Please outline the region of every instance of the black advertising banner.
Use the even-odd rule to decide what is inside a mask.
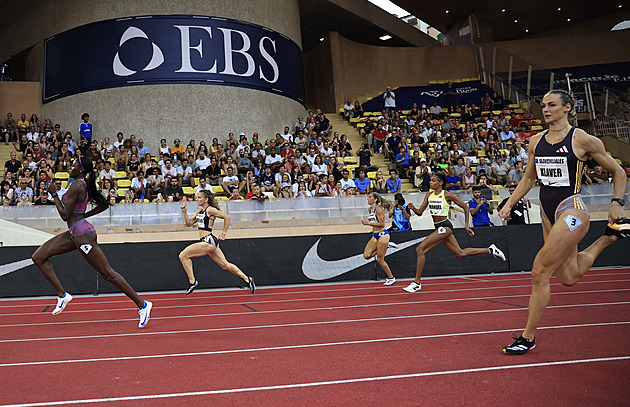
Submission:
[[[235,86],[260,90],[288,97],[304,105],[305,91],[302,53],[298,45],[285,35],[252,23],[219,17],[174,15],[156,15],[123,18],[102,21],[77,27],[44,40],[43,103],[70,95],[98,89],[147,84],[176,84],[187,83]]]
[[[230,239],[221,242],[220,247],[229,261],[239,266],[246,274],[254,276],[259,286],[270,285],[384,279],[385,274],[373,259],[363,259],[363,251],[372,234],[358,234]],[[473,247],[484,248],[493,243],[507,255],[506,263],[487,254],[458,259],[441,244],[427,252],[423,277],[529,271],[543,243],[541,225],[515,225],[506,227],[475,228],[475,236],[470,236],[462,229],[455,229],[454,234],[462,248]],[[102,249],[114,270],[122,274],[137,291],[186,290],[188,280],[177,255],[192,242],[174,241],[171,242],[103,244]],[[55,295],[54,290],[30,259],[37,247],[0,247],[0,297]],[[82,257],[79,250],[50,259],[65,289],[74,294],[94,293],[97,289],[97,274]],[[417,258],[415,248],[432,230],[418,231],[392,233],[391,241],[398,243],[398,248],[389,248],[385,259],[396,278],[414,278]],[[242,280],[217,266],[208,256],[193,259],[195,274],[200,283],[199,288],[212,288],[246,286]],[[594,263],[595,267],[628,265],[627,257],[628,243],[625,239],[607,248]],[[590,230],[578,247],[582,251],[603,233],[606,221],[591,222]],[[117,292],[116,288],[100,278],[98,291],[103,292]]]

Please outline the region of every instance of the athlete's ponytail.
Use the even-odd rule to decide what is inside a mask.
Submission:
[[[214,196],[210,191],[206,190],[200,190],[200,192],[199,193],[203,195],[207,200],[208,198],[208,204],[218,210],[221,210],[217,202],[214,197]]]
[[[371,192],[372,196],[376,200],[377,204],[382,206],[383,208],[388,214],[392,212],[392,210],[395,206],[392,201],[389,200],[384,198],[379,194],[375,192]]]
[[[572,119],[576,118],[575,100],[573,96],[568,92],[562,89],[555,89],[548,92],[547,94],[554,94],[559,96],[561,100],[563,107],[570,103],[571,107],[568,113],[569,118]]]
[[[96,184],[96,179],[97,177],[94,170],[92,161],[88,158],[84,157],[80,157],[78,158],[81,168],[86,172],[86,181],[88,193],[89,201],[93,204],[97,206],[106,205],[104,206],[109,206],[109,202],[98,190]]]
[[[447,182],[444,172],[440,171],[433,174],[435,176],[440,180],[441,186],[444,190]]]

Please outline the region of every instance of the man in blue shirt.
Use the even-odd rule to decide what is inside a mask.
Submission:
[[[407,231],[411,230],[411,225],[410,220],[411,214],[411,210],[405,202],[404,196],[400,193],[396,193],[394,196],[394,201],[395,207],[393,208],[392,221],[392,226],[387,230],[391,232],[398,231]]]
[[[84,113],[81,117],[82,121],[83,121],[80,125],[79,131],[80,135],[80,137],[88,141],[89,142],[91,142],[92,136],[92,125],[89,121],[89,115],[88,113]]]
[[[410,156],[407,150],[403,147],[397,155],[396,154],[395,161],[396,167],[402,177],[407,178],[407,171],[409,166]]]
[[[354,180],[357,190],[359,194],[369,194],[370,192],[370,188],[371,180],[365,177],[366,174],[364,169],[359,169],[359,178],[358,178]]]
[[[396,193],[400,191],[401,189],[401,182],[400,178],[397,177],[396,170],[392,169],[391,171],[390,169],[390,176],[391,177],[386,180],[386,188],[388,193]]]
[[[473,227],[489,226],[493,226],[489,218],[489,214],[493,214],[493,204],[487,201],[485,197],[481,193],[481,188],[478,186],[473,186],[473,198],[468,203],[473,222]]]

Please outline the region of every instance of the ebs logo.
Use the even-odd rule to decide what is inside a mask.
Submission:
[[[164,61],[164,57],[162,51],[155,43],[151,42],[153,52],[151,59],[147,65],[141,71],[148,71],[159,67]],[[129,40],[136,38],[143,38],[148,40],[148,37],[144,31],[136,27],[130,26],[123,34],[120,40],[119,47],[121,47]],[[137,71],[129,69],[121,62],[119,52],[117,52],[113,61],[113,71],[116,76],[129,76],[135,74]]]

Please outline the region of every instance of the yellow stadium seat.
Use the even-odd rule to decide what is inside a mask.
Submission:
[[[121,197],[125,197],[126,191],[128,191],[128,189],[118,189],[118,196]]]
[[[194,181],[195,185],[199,185],[200,181],[200,179],[201,178],[198,177],[194,178]]]
[[[195,192],[195,188],[187,186],[188,187],[182,187],[182,189],[183,191],[186,196],[194,196]]]
[[[226,174],[224,169],[221,169],[221,176],[225,176]]]
[[[364,122],[360,122],[362,123],[357,123],[356,127],[360,129],[361,128],[365,127],[366,125],[366,123]]]
[[[345,157],[344,159],[344,163],[347,164],[357,164],[358,162],[358,157],[354,156],[355,157]]]
[[[621,160],[617,158],[616,160],[615,158],[615,162],[621,166],[622,165],[622,161]]]
[[[508,107],[510,109],[517,109],[521,107],[517,104],[509,104]]]
[[[340,108],[339,109],[339,113],[344,113],[344,111],[345,111],[343,107],[342,107]]]
[[[486,157],[486,152],[483,150],[478,150],[477,156],[478,155],[480,157]]]
[[[125,178],[127,178],[128,175],[127,174],[125,171],[115,171],[116,179]]]
[[[347,169],[348,171],[352,171],[358,167],[358,165],[346,165],[345,164],[344,169]]]
[[[67,188],[68,184],[68,181],[66,180],[62,180],[61,184],[63,188]]]
[[[448,108],[442,108],[442,112],[444,113],[448,113]]]
[[[534,131],[539,131],[543,130],[543,126],[537,125],[535,125],[531,127],[531,130]]]
[[[224,196],[215,196],[215,200],[228,200],[228,198]]]
[[[65,172],[58,172],[54,174],[54,177],[55,179],[66,180],[69,178],[69,173]]]
[[[408,115],[410,112],[410,110],[403,110],[402,109],[401,114],[406,115]]]
[[[367,178],[371,179],[375,179],[376,177],[377,172],[375,171],[371,171],[367,173]]]
[[[117,183],[119,188],[129,188],[131,185],[131,180],[127,179],[121,179],[117,181]]]
[[[523,109],[521,108],[517,108],[513,110],[513,113],[518,114],[523,114],[527,112]]]
[[[491,112],[495,115],[499,115],[503,112],[500,110],[494,110]]]
[[[491,112],[492,111],[482,111],[481,114],[481,116],[489,116]]]
[[[112,157],[108,158],[107,161],[111,163],[113,166],[115,163],[115,159]]]
[[[219,194],[225,193],[224,192],[223,187],[219,186],[212,186],[212,192],[214,195]]]
[[[450,113],[450,117],[454,117],[457,118],[461,117],[461,114],[456,112],[452,112],[454,113]]]
[[[350,121],[350,123],[358,123],[362,120],[359,118],[351,118]]]

